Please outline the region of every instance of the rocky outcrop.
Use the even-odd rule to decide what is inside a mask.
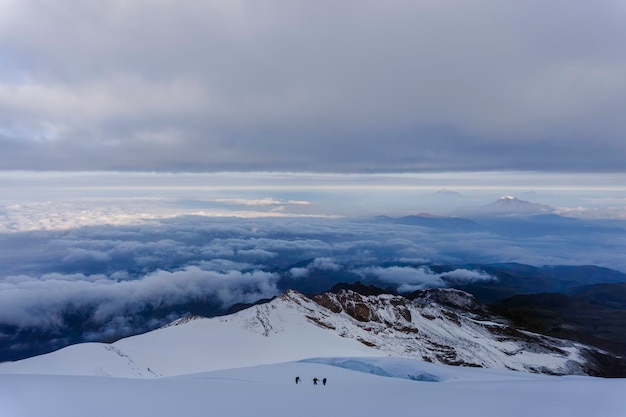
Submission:
[[[348,289],[338,290],[317,295],[312,299],[321,309],[318,314],[307,314],[319,326],[340,331],[342,336],[354,338],[362,343],[395,356],[410,357],[432,362],[463,366],[499,368],[560,375],[573,374],[603,375],[607,372],[601,368],[603,363],[612,363],[612,359],[596,349],[576,342],[549,337],[519,329],[506,320],[490,313],[487,307],[479,302],[470,294],[454,289],[432,289],[415,292],[406,297],[392,294],[364,295]]]

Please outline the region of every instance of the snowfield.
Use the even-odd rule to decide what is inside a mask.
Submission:
[[[0,415],[10,417],[73,417],[148,416],[152,417],[261,416],[289,417],[298,416],[351,416],[368,417],[412,415],[484,417],[525,417],[529,416],[606,417],[626,415],[626,380],[583,377],[558,377],[508,371],[455,367],[406,359],[343,357],[240,368],[155,379],[120,378],[84,376],[20,375],[0,374]],[[327,385],[313,385],[312,377],[329,379]],[[412,380],[425,376],[438,382]],[[298,386],[293,380],[297,375],[303,380]]]
[[[252,307],[230,316],[210,319],[183,320],[152,332],[120,340],[112,344],[88,343],[71,346],[49,354],[0,365],[0,417],[105,417],[119,416],[180,417],[310,416],[369,417],[412,415],[482,417],[560,417],[613,417],[626,416],[626,379],[606,379],[583,376],[550,376],[509,370],[451,366],[403,357],[389,350],[399,342],[384,331],[378,334],[352,326],[351,318],[331,315],[328,310],[294,293],[267,304]],[[362,342],[366,336],[380,344],[377,348]],[[436,319],[427,322],[446,326],[446,320]],[[313,378],[321,379],[317,386],[313,386]],[[328,378],[328,385],[322,385],[321,378]],[[296,375],[303,381],[295,385]],[[389,339],[388,345],[382,345],[384,338]]]
[[[271,303],[253,307],[228,316],[207,319],[202,318],[168,326],[154,331],[120,340],[112,344],[96,343],[83,343],[67,347],[51,353],[14,362],[0,363],[0,373],[16,373],[151,378],[290,361],[319,356],[374,356],[387,354],[367,346],[353,338],[343,337],[335,332],[314,324],[300,311],[300,306],[277,298]]]

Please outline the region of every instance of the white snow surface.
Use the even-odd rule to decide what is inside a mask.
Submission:
[[[558,377],[508,371],[456,367],[415,361],[410,359],[346,357],[319,359],[315,362],[295,362],[239,368],[149,380],[133,378],[113,378],[86,376],[20,375],[0,374],[0,415],[10,417],[73,417],[148,416],[152,417],[263,416],[283,417],[324,415],[350,417],[417,415],[481,417],[554,417],[623,416],[626,409],[626,380],[583,377]],[[402,375],[404,371],[411,375],[427,374],[438,378],[439,382],[414,381]],[[327,385],[311,383],[314,377],[328,379]],[[303,381],[296,386],[293,379],[298,375]],[[368,370],[377,369],[378,375]],[[336,367],[330,363],[345,364]]]
[[[289,293],[271,303],[257,306],[223,318],[191,320],[110,344],[88,343],[71,346],[53,353],[11,363],[0,364],[0,417],[73,417],[148,416],[152,417],[261,416],[285,417],[326,415],[348,417],[415,415],[482,417],[626,416],[626,379],[607,379],[578,376],[559,377],[507,370],[449,366],[408,358],[390,357],[391,352],[367,346],[357,340],[359,334],[339,334],[358,331],[349,326],[351,318],[334,315],[297,293]],[[327,385],[311,383],[314,377],[328,379]],[[297,386],[294,381],[297,375],[303,380]]]

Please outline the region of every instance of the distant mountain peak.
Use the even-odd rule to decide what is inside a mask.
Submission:
[[[466,207],[460,210],[460,214],[471,215],[524,215],[547,214],[555,212],[556,209],[548,205],[526,201],[510,195],[504,195],[494,202],[480,206]]]
[[[455,191],[450,190],[446,188],[443,188],[435,192],[435,195],[442,196],[455,197],[459,197],[462,195],[461,194]]]
[[[556,211],[553,207],[546,205],[527,201],[516,198],[517,197],[506,195],[508,196],[503,196],[493,203],[487,206],[501,210],[508,211],[512,213],[525,213],[523,214],[532,213],[550,213]]]
[[[522,205],[524,206],[528,205],[539,206],[544,206],[544,205],[536,203],[528,202],[530,201],[520,199],[514,196],[508,195],[506,195],[501,197],[497,200],[494,202],[490,204],[493,205]],[[550,206],[546,206],[544,207],[548,207]]]
[[[426,212],[421,212],[414,216],[417,216],[415,217],[430,218],[444,218],[444,216],[434,214]]]

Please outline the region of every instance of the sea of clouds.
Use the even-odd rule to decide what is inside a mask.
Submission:
[[[68,311],[87,311],[90,321],[102,324],[102,334],[113,334],[131,325],[128,318],[147,310],[166,309],[189,303],[209,302],[225,310],[235,303],[248,303],[280,293],[280,279],[314,280],[325,274],[342,274],[388,284],[400,291],[405,291],[495,279],[484,272],[461,266],[469,263],[518,262],[536,265],[553,264],[593,264],[625,270],[623,252],[626,242],[614,234],[590,236],[554,235],[518,238],[486,232],[470,233],[437,232],[423,227],[394,224],[371,218],[254,218],[182,216],[128,225],[106,225],[82,227],[65,230],[38,230],[0,234],[0,324],[22,327],[63,328]],[[460,266],[450,272],[436,273],[427,267],[429,263]]]

